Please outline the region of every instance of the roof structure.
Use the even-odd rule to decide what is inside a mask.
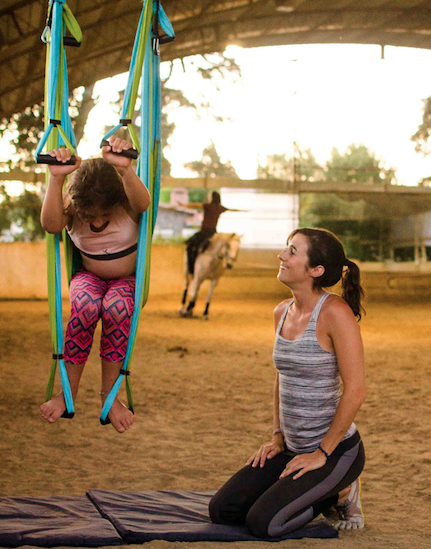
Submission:
[[[245,47],[293,44],[344,43],[391,45],[431,49],[431,3],[427,0],[163,0],[163,6],[175,29],[176,41],[162,46],[162,59],[166,60],[224,50],[230,43]],[[45,25],[48,0],[2,0],[0,10],[0,119],[42,101],[45,64],[45,46],[39,39]],[[83,30],[82,47],[68,49],[69,80],[71,89],[83,85],[90,85],[96,81],[128,70],[135,31],[143,0],[69,0],[68,4]]]

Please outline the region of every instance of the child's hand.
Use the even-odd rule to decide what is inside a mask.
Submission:
[[[130,158],[112,153],[117,153],[133,148],[132,144],[115,136],[111,136],[109,140],[109,146],[102,147],[102,154],[105,161],[118,168],[128,168],[131,164],[132,160]]]
[[[81,164],[82,160],[79,156],[75,156],[75,165],[48,165],[49,171],[52,176],[65,176],[70,174],[78,168]],[[60,162],[66,162],[70,159],[72,155],[71,151],[67,148],[60,148],[49,151],[48,154],[53,157]]]

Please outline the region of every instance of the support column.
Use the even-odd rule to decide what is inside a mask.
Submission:
[[[420,262],[420,235],[419,237],[420,229],[420,220],[418,215],[415,215],[414,218],[414,262],[416,266],[419,266]]]

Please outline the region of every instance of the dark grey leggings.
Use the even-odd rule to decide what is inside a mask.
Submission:
[[[266,461],[264,468],[247,466],[239,471],[215,494],[210,503],[209,509],[212,522],[220,524],[246,524],[254,536],[263,538],[278,537],[304,526],[324,510],[338,501],[338,492],[349,486],[362,472],[365,462],[365,451],[359,434],[357,431],[353,436],[341,442],[331,455],[324,466],[319,469],[308,472],[298,479],[293,481],[294,473],[282,479],[278,477],[289,462],[297,454],[288,450]]]

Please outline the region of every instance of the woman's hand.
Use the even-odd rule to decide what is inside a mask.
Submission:
[[[260,468],[264,467],[266,459],[270,459],[280,453],[284,451],[284,441],[280,435],[279,440],[274,441],[274,440],[261,446],[258,451],[253,454],[247,461],[246,465],[252,464],[252,467],[257,467],[260,462]]]
[[[112,153],[120,153],[125,150],[133,148],[132,144],[124,140],[114,136],[111,136],[109,140],[109,146],[102,147],[102,151],[103,159],[120,170],[125,169],[131,166],[132,159],[127,157]]]
[[[321,468],[326,464],[326,456],[319,450],[314,451],[316,452],[301,454],[296,456],[289,462],[284,470],[281,474],[279,478],[283,478],[297,471],[299,472],[292,479],[295,480],[299,478],[309,471]]]
[[[60,176],[64,178],[65,176],[70,174],[76,170],[81,164],[82,160],[79,156],[75,156],[75,165],[68,165],[64,164],[58,165],[48,165],[51,176],[56,177]],[[68,148],[60,148],[49,151],[48,153],[51,157],[56,158],[57,161],[63,163],[67,162],[71,158],[72,154]]]

